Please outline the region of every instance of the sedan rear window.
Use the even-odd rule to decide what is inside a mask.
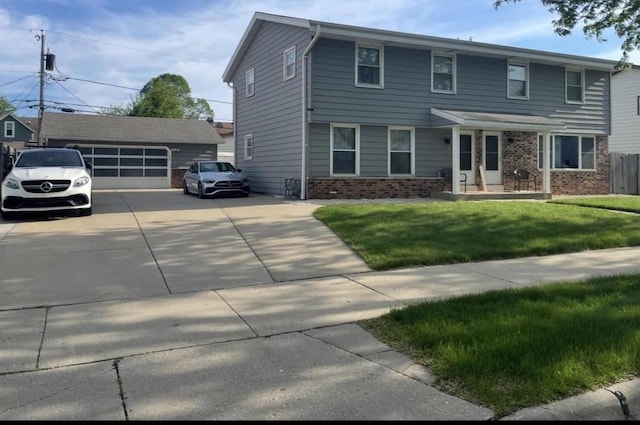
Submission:
[[[24,168],[29,167],[84,167],[82,159],[78,152],[74,150],[64,151],[65,150],[56,151],[42,150],[40,151],[27,151],[22,153],[16,162],[15,167],[20,167]]]

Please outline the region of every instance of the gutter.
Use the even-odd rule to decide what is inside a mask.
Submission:
[[[307,153],[306,149],[308,144],[308,140],[307,97],[307,61],[313,48],[320,36],[321,32],[321,27],[318,23],[316,27],[316,32],[312,40],[303,53],[302,64],[302,152],[301,175],[301,187],[300,200],[306,200],[307,178]]]
[[[236,117],[236,93],[235,88],[231,82],[226,82],[227,86],[232,90],[232,126],[233,130],[234,150],[234,166],[236,166],[238,162],[237,162],[240,156],[237,151],[237,146]]]

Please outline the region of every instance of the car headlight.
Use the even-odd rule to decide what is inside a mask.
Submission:
[[[78,187],[79,186],[83,186],[89,183],[90,179],[88,176],[83,176],[75,180],[74,185],[74,186]]]
[[[19,189],[19,181],[15,179],[11,178],[7,178],[4,183],[6,187],[13,189]]]
[[[203,182],[208,184],[215,183],[215,180],[208,179],[204,179]]]

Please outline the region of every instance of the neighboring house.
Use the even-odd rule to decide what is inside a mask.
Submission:
[[[235,151],[233,132],[233,123],[225,122],[212,122],[213,125],[218,133],[224,141],[224,143],[218,145],[218,160],[222,161],[226,161],[234,165],[234,149]]]
[[[634,65],[632,67],[621,71],[614,72],[611,81],[611,108],[612,112],[611,123],[611,135],[609,139],[609,151],[614,152],[632,154],[640,154],[640,66]]]
[[[191,163],[196,160],[217,160],[217,145],[224,142],[210,123],[203,120],[73,114],[44,112],[41,133],[45,145],[52,147],[77,146],[82,152],[86,160],[91,163],[95,188],[159,188],[182,187],[182,178]]]
[[[0,117],[0,143],[10,145],[16,148],[21,148],[33,141],[35,131],[31,126],[31,120],[37,123],[37,118],[28,118],[18,117],[13,114],[7,114],[7,115]]]
[[[254,191],[283,195],[285,179],[298,178],[301,184],[300,198],[429,196],[442,188],[441,169],[467,173],[469,185],[485,184],[496,190],[513,190],[515,168],[524,167],[535,173],[544,194],[608,194],[608,135],[610,131],[610,77],[615,61],[328,23],[257,12],[253,16],[222,77],[234,88],[235,164],[249,175]],[[452,194],[460,194],[460,179],[453,179]],[[548,161],[543,161],[545,149],[549,151]]]

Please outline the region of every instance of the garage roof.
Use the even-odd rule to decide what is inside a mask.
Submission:
[[[204,120],[121,116],[74,114],[45,112],[42,123],[41,137],[47,139],[53,139],[75,141],[86,141],[160,143],[220,144],[225,142],[210,123]]]

